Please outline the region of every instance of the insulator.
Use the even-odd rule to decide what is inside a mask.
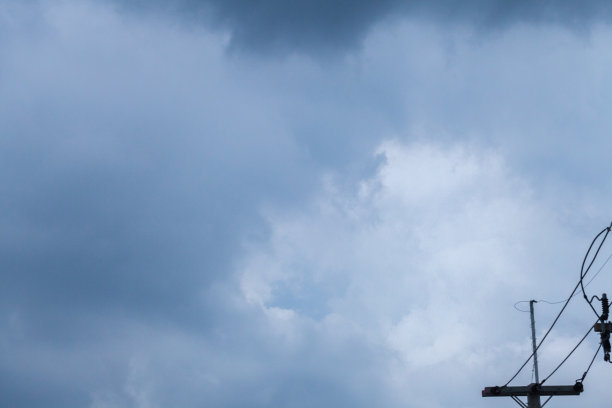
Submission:
[[[602,307],[602,314],[601,318],[603,322],[604,321],[608,320],[609,312],[609,305],[607,296],[604,292],[601,299]]]

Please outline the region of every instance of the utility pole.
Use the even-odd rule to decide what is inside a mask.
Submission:
[[[517,404],[523,408],[543,408],[554,395],[579,395],[583,390],[582,382],[578,382],[574,385],[568,386],[557,385],[553,386],[545,386],[540,384],[537,359],[537,351],[535,329],[534,306],[535,300],[530,300],[531,331],[532,335],[532,345],[534,361],[535,383],[525,386],[503,386],[485,387],[482,391],[482,397],[511,397]],[[541,405],[540,396],[548,396],[547,400]],[[520,398],[521,396],[527,397],[527,405]]]
[[[532,335],[532,345],[534,362],[535,380],[536,383],[540,383],[539,382],[538,364],[537,357],[536,337],[535,330],[534,305],[534,303],[538,302],[534,300],[530,300],[529,304],[530,304],[531,329]]]

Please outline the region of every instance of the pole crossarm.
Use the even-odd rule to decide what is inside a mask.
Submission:
[[[527,386],[510,386],[502,387],[498,386],[490,387],[485,387],[482,391],[482,397],[505,397],[532,396],[548,396],[571,395],[580,395],[583,389],[582,383],[579,382],[574,385],[570,385],[566,386],[562,385],[556,385],[544,386],[534,383]]]

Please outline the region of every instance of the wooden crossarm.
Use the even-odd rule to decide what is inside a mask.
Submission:
[[[539,386],[536,384],[531,384],[527,386],[485,387],[482,391],[482,397],[504,397],[537,395],[542,396],[574,395],[579,395],[583,390],[581,382],[574,385],[565,386],[561,385]]]

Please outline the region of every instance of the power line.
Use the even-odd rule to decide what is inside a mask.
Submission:
[[[600,343],[587,369],[583,374],[581,378],[582,379],[580,379],[576,381],[583,382],[590,369],[594,362],[602,346],[602,343]]]
[[[586,253],[581,266],[580,279],[568,297],[565,301],[563,306],[555,318],[553,322],[531,354],[512,377],[505,383],[504,388],[508,386],[511,381],[515,379],[522,370],[533,357],[541,346],[550,333],[565,310],[570,301],[576,292],[579,286],[582,287],[584,293],[583,279],[589,271],[600,251],[609,233],[612,226],[612,222],[611,225],[605,228],[594,237]],[[586,270],[584,268],[589,255],[595,243],[604,232],[605,234]],[[584,294],[585,297],[590,306],[595,312],[599,320],[600,317]]]
[[[579,287],[580,283],[577,283],[564,305],[543,337],[540,341],[535,349],[527,359],[521,366],[517,371],[506,383],[503,387],[507,387],[510,382],[515,379],[518,375],[531,359],[538,350],[552,330],[555,325],[566,308],[573,295]]]
[[[612,258],[612,252],[603,263],[597,271],[589,280],[584,286],[585,288],[589,286],[598,275]],[[566,299],[552,302],[544,299],[540,299],[536,301],[539,303],[544,303],[554,305],[563,303],[568,300]],[[529,313],[529,310],[524,310],[516,306],[522,303],[529,303],[531,300],[522,300],[516,302],[513,306],[516,310],[525,313]],[[574,293],[575,294],[571,297],[576,296],[577,293]]]
[[[583,381],[593,364],[600,349],[604,348],[604,360],[610,362],[610,356],[612,349],[610,342],[610,334],[612,330],[612,322],[608,321],[610,304],[605,293],[599,298],[595,295],[590,301],[585,292],[584,279],[593,265],[612,227],[612,223],[597,234],[590,244],[582,262],[579,280],[567,299],[561,302],[543,302],[552,304],[559,303],[565,303],[536,347],[533,307],[535,300],[529,300],[532,325],[532,342],[533,352],[510,379],[503,386],[485,387],[482,391],[482,397],[510,397],[523,408],[542,408],[555,395],[580,395],[584,390]],[[574,347],[546,378],[540,382],[538,378],[537,363],[537,352],[546,339],[577,292],[578,287],[581,287],[584,298],[597,316],[597,320]],[[585,340],[592,329],[601,332],[601,340],[598,348],[582,377],[573,385],[547,386],[543,385],[550,377],[556,373]],[[534,358],[534,367],[536,378],[535,382],[526,386],[508,386],[517,376],[532,358]],[[596,297],[602,304],[602,313],[600,316],[591,303]],[[603,234],[603,237],[590,261],[586,267],[589,256],[595,244]],[[612,256],[611,255],[586,285],[587,286],[597,275]],[[541,405],[540,398],[546,396],[550,397]],[[520,396],[527,397],[527,404],[520,400]],[[523,311],[516,306],[522,302],[518,302],[513,305],[518,310]]]
[[[598,318],[599,320],[600,316],[599,313],[596,311],[591,302],[586,294],[584,285],[583,284],[583,280],[586,275],[590,269],[597,257],[612,227],[612,223],[611,225],[605,228],[595,237],[586,253],[582,264],[579,283],[581,287],[584,298],[586,300],[590,307]],[[605,234],[594,255],[586,270],[584,270],[584,266],[591,250],[593,246],[596,241],[605,231]]]
[[[591,326],[582,338],[578,343],[559,364],[545,379],[540,382],[540,385],[544,384],[567,360],[583,342],[591,332],[595,325],[599,319],[597,319],[595,323]]]

